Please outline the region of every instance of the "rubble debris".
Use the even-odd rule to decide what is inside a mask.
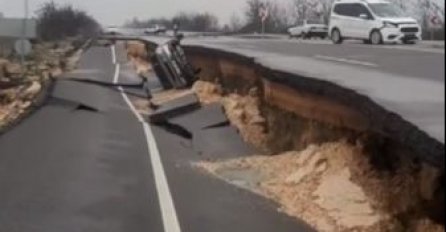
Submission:
[[[351,136],[355,133],[334,129],[310,120],[291,116],[285,113],[264,105],[260,100],[258,90],[253,86],[246,96],[235,93],[223,93],[217,83],[199,82],[193,87],[202,102],[222,102],[228,118],[240,131],[246,141],[273,156],[258,156],[226,161],[201,163],[197,165],[218,177],[238,186],[249,189],[279,203],[283,212],[307,222],[320,231],[338,231],[342,232],[357,231],[412,231],[416,232],[433,231],[443,231],[438,229],[443,227],[423,213],[427,209],[422,209],[423,201],[430,202],[434,200],[433,186],[440,173],[431,167],[420,168],[419,164],[411,163],[411,152],[394,144],[390,147],[382,147],[378,144],[367,145],[375,139]],[[372,160],[395,156],[394,160],[382,160],[392,167],[392,175],[376,167]],[[257,174],[254,178],[251,173]]]
[[[431,231],[436,232],[443,227],[424,217],[417,218],[413,217],[410,221],[412,225],[407,225],[407,221],[401,220],[400,215],[403,211],[393,212],[383,209],[379,202],[386,199],[377,198],[375,194],[363,188],[365,182],[379,181],[379,177],[371,175],[373,171],[363,166],[355,166],[360,160],[367,161],[367,156],[360,145],[352,145],[345,141],[340,141],[319,145],[312,145],[300,152],[296,151],[291,151],[273,156],[256,156],[226,161],[212,162],[203,162],[195,165],[230,183],[262,195],[279,203],[281,207],[279,210],[297,218],[302,219],[319,231],[333,232],[370,231],[409,231],[420,232]],[[402,186],[395,184],[393,188],[403,191],[415,191]],[[383,186],[374,186],[376,192],[383,191]],[[356,171],[360,169],[364,171],[361,173]],[[246,175],[242,173],[251,173]]]
[[[244,140],[252,144],[261,149],[265,149],[265,144],[267,137],[265,129],[266,127],[266,121],[261,112],[260,111],[260,100],[258,96],[258,91],[256,88],[252,88],[247,96],[243,96],[238,94],[233,93],[228,95],[223,95],[222,87],[217,84],[201,81],[197,81],[192,88],[197,94],[200,100],[204,104],[210,104],[216,102],[221,102],[224,107],[227,116],[229,120],[240,132]]]
[[[129,60],[134,67],[138,75],[147,76],[147,74],[153,71],[152,67],[150,63],[148,60],[149,55],[144,43],[136,41],[129,41],[126,45],[127,52],[127,56]]]
[[[368,138],[369,135],[359,134],[345,128],[338,128],[308,119],[298,117],[291,113],[270,106],[261,101],[259,86],[254,86],[253,82],[247,86],[243,85],[244,94],[223,88],[216,82],[197,81],[193,87],[202,104],[208,104],[219,102],[223,104],[228,118],[236,126],[247,142],[253,144],[261,150],[266,150],[271,156],[262,155],[225,161],[211,161],[194,164],[200,168],[206,170],[213,175],[235,185],[252,191],[278,202],[281,207],[279,210],[307,222],[320,231],[348,232],[353,231],[396,231],[430,232],[444,231],[444,225],[433,216],[440,206],[435,206],[439,193],[444,193],[444,188],[438,190],[440,172],[429,166],[424,167],[412,159],[411,151],[406,150],[387,138]],[[388,141],[388,145],[375,144],[369,147],[368,142],[382,139]],[[222,78],[207,77],[207,80],[217,81]],[[383,162],[386,167],[379,167]]]
[[[211,104],[216,102],[220,102],[222,99],[223,93],[222,89],[220,85],[208,82],[202,81],[198,81],[193,85],[192,89],[197,95],[199,98],[202,104]]]
[[[74,41],[63,41],[59,42],[47,42],[35,44],[33,48],[33,52],[27,59],[23,68],[17,59],[10,59],[0,58],[0,129],[7,125],[21,116],[32,104],[36,96],[42,91],[44,82],[48,81],[50,77],[58,77],[64,72],[74,69],[83,50],[77,49],[73,46]]]

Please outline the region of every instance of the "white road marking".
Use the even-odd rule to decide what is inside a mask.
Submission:
[[[120,91],[122,96],[129,107],[138,120],[143,126],[144,132],[148,146],[151,163],[155,180],[155,184],[159,200],[162,217],[164,228],[164,232],[181,232],[179,223],[175,207],[162,162],[152,129],[148,123],[144,121],[144,118],[139,114],[122,87],[118,87],[119,91]],[[116,63],[115,73],[113,81],[114,85],[119,82],[120,65]]]
[[[115,64],[117,63],[116,54],[116,50],[115,45],[112,45],[111,47],[112,59],[112,63]]]
[[[143,122],[144,131],[146,136],[150,154],[152,166],[155,178],[155,182],[158,193],[158,199],[159,197],[161,211],[164,224],[164,228],[165,232],[181,232],[180,226],[178,220],[176,211],[167,180],[162,162],[160,156],[159,150],[155,140],[153,132],[149,124]]]
[[[113,79],[113,84],[117,84],[119,79],[120,69],[120,64],[116,64],[115,67],[115,73]]]
[[[359,65],[371,67],[379,67],[378,65],[373,63],[361,61],[349,59],[334,57],[320,55],[316,55],[313,57],[320,59],[331,61],[340,62],[357,65]]]
[[[127,104],[130,108],[134,115],[135,115],[139,122],[143,123],[145,122],[143,118],[138,112],[125,92],[123,88],[124,87],[119,86],[118,89],[120,92],[123,98]],[[115,73],[113,81],[113,84],[117,84],[119,80],[120,66],[120,64],[116,64]]]
[[[444,54],[445,50],[440,48],[428,47],[430,46],[424,44],[423,41],[418,42],[418,44],[414,45],[393,44],[377,45],[373,45],[363,44],[362,42],[356,41],[347,41],[342,45],[337,45],[333,44],[330,40],[286,40],[293,43],[294,42],[299,42],[304,44],[321,45],[344,46],[355,47],[359,48],[372,49],[389,49],[404,50],[418,52],[423,52],[440,54]],[[282,40],[285,41],[285,39]]]

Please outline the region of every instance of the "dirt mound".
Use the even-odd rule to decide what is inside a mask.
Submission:
[[[41,92],[43,83],[47,81],[51,77],[58,77],[64,72],[74,69],[82,51],[75,48],[72,41],[64,41],[60,42],[52,42],[35,44],[33,48],[33,52],[27,59],[23,68],[20,64],[18,60],[12,59],[0,59],[0,129],[16,119],[26,111],[32,104],[36,96]]]
[[[224,93],[218,84],[207,82],[199,82],[193,87],[203,103],[219,101],[223,103],[226,113],[232,124],[236,126],[245,140],[274,156],[262,156],[216,163],[203,163],[198,165],[220,178],[268,197],[280,203],[284,212],[306,221],[321,231],[442,231],[443,227],[440,217],[445,210],[437,203],[442,202],[441,174],[439,170],[422,164],[413,158],[412,151],[405,149],[387,138],[371,135],[358,134],[352,131],[305,119],[264,104],[261,100],[257,88],[253,87],[248,94]]]
[[[238,128],[244,140],[255,145],[256,147],[266,149],[265,144],[267,137],[265,129],[266,127],[266,121],[260,111],[260,101],[257,88],[252,88],[247,96],[243,96],[236,94],[223,95],[221,87],[217,84],[202,81],[198,81],[194,84],[193,88],[202,103],[207,104],[215,102],[220,102],[224,107],[225,112],[230,122],[237,128]]]
[[[127,56],[130,61],[134,67],[138,75],[146,75],[152,71],[152,67],[148,59],[150,55],[148,52],[144,43],[136,41],[131,41],[127,42],[125,46],[126,46]]]
[[[330,120],[318,121],[311,117],[311,112],[320,106],[319,102],[332,103],[317,96],[307,95],[303,98],[297,99],[286,92],[271,88],[267,90],[263,82],[256,79],[254,71],[243,68],[238,69],[232,65],[224,63],[214,63],[207,60],[197,60],[202,64],[217,69],[222,65],[229,70],[225,78],[220,78],[218,70],[208,70],[204,79],[212,82],[199,81],[192,87],[203,104],[218,102],[222,103],[228,118],[246,141],[273,156],[260,156],[226,161],[201,163],[197,165],[218,177],[238,186],[245,188],[272,199],[279,203],[282,211],[306,221],[320,231],[420,231],[444,231],[444,177],[442,172],[419,161],[412,153],[391,139],[367,132],[361,132],[334,124],[329,124]],[[296,112],[285,110],[264,99],[268,92],[275,91],[280,93],[282,104],[300,106],[308,113],[299,116]],[[322,118],[334,113],[343,120],[349,120],[349,111],[317,111]],[[310,101],[315,104],[294,104],[299,100],[304,102]]]
[[[280,210],[297,218],[303,219],[320,231],[420,231],[441,231],[442,227],[424,218],[412,219],[409,227],[405,221],[401,221],[398,216],[400,212],[390,212],[383,207],[375,194],[365,190],[359,180],[367,178],[351,168],[367,170],[367,167],[354,166],[366,157],[363,153],[361,146],[352,145],[344,141],[329,143],[321,145],[312,145],[300,152],[292,151],[274,156],[259,156],[214,163],[201,163],[197,165],[207,170],[211,173],[231,183],[251,190],[276,201],[282,206]],[[377,177],[373,178],[367,177],[369,182],[380,181]],[[382,185],[375,190],[382,189]],[[408,188],[404,191],[413,191]]]

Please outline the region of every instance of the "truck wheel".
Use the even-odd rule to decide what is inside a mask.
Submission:
[[[344,41],[343,40],[340,30],[339,32],[339,29],[335,28],[335,30],[334,28],[331,34],[331,39],[334,44],[340,44]]]
[[[373,30],[375,31],[372,31],[370,35],[370,39],[369,39],[371,43],[371,44],[376,45],[382,44],[383,42],[383,38],[381,32],[377,30]]]

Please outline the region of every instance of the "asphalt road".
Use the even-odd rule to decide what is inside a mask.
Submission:
[[[368,97],[386,109],[399,115],[425,132],[429,136],[444,144],[445,136],[445,112],[444,108],[445,84],[445,65],[444,48],[431,48],[422,43],[418,45],[386,45],[376,46],[363,44],[348,41],[341,45],[335,45],[326,40],[292,40],[284,38],[274,39],[268,39],[224,37],[190,37],[183,40],[184,45],[202,46],[231,52],[254,58],[256,62],[270,68],[330,82],[349,89]],[[169,38],[149,36],[142,38],[157,43],[165,43]]]
[[[412,46],[414,47],[404,46],[384,45],[375,47],[370,45],[366,45],[355,43],[347,43],[340,45],[334,45],[327,41],[308,41],[310,42],[295,40],[262,40],[246,41],[240,42],[227,42],[228,45],[234,47],[242,49],[256,49],[260,51],[277,53],[285,55],[295,55],[343,64],[358,66],[362,66],[368,69],[378,69],[383,72],[417,78],[426,78],[444,83],[445,70],[444,61],[445,63],[444,49],[426,49],[422,47]]]
[[[309,58],[322,61],[326,61],[341,65],[347,65],[365,68],[368,70],[378,70],[386,73],[399,75],[407,77],[421,78],[438,81],[444,83],[445,70],[444,61],[445,63],[444,49],[427,47],[422,44],[418,45],[382,45],[378,46],[368,45],[352,41],[347,41],[343,44],[339,45],[335,45],[327,40],[273,39],[245,39],[229,37],[202,37],[187,39],[183,42],[186,44],[201,44],[234,50],[242,51],[256,51],[258,55],[265,54],[277,54],[283,56],[295,56]],[[155,37],[147,37],[152,39]]]
[[[258,196],[217,179],[193,167],[190,163],[210,158],[226,158],[233,154],[248,155],[254,151],[245,145],[231,126],[204,130],[202,118],[219,112],[214,109],[203,109],[178,118],[178,123],[190,127],[195,136],[192,141],[161,128],[145,123],[142,117],[133,111],[126,92],[136,93],[129,89],[104,87],[100,85],[76,81],[58,80],[55,85],[50,97],[45,105],[16,127],[0,137],[0,231],[17,232],[29,231],[38,232],[60,231],[69,232],[180,232],[275,232],[312,231],[304,223],[278,212],[275,204]],[[138,83],[138,78],[127,63],[122,48],[93,47],[81,57],[80,68],[66,77],[81,79],[89,79],[106,83]],[[143,91],[136,91],[140,96]]]

